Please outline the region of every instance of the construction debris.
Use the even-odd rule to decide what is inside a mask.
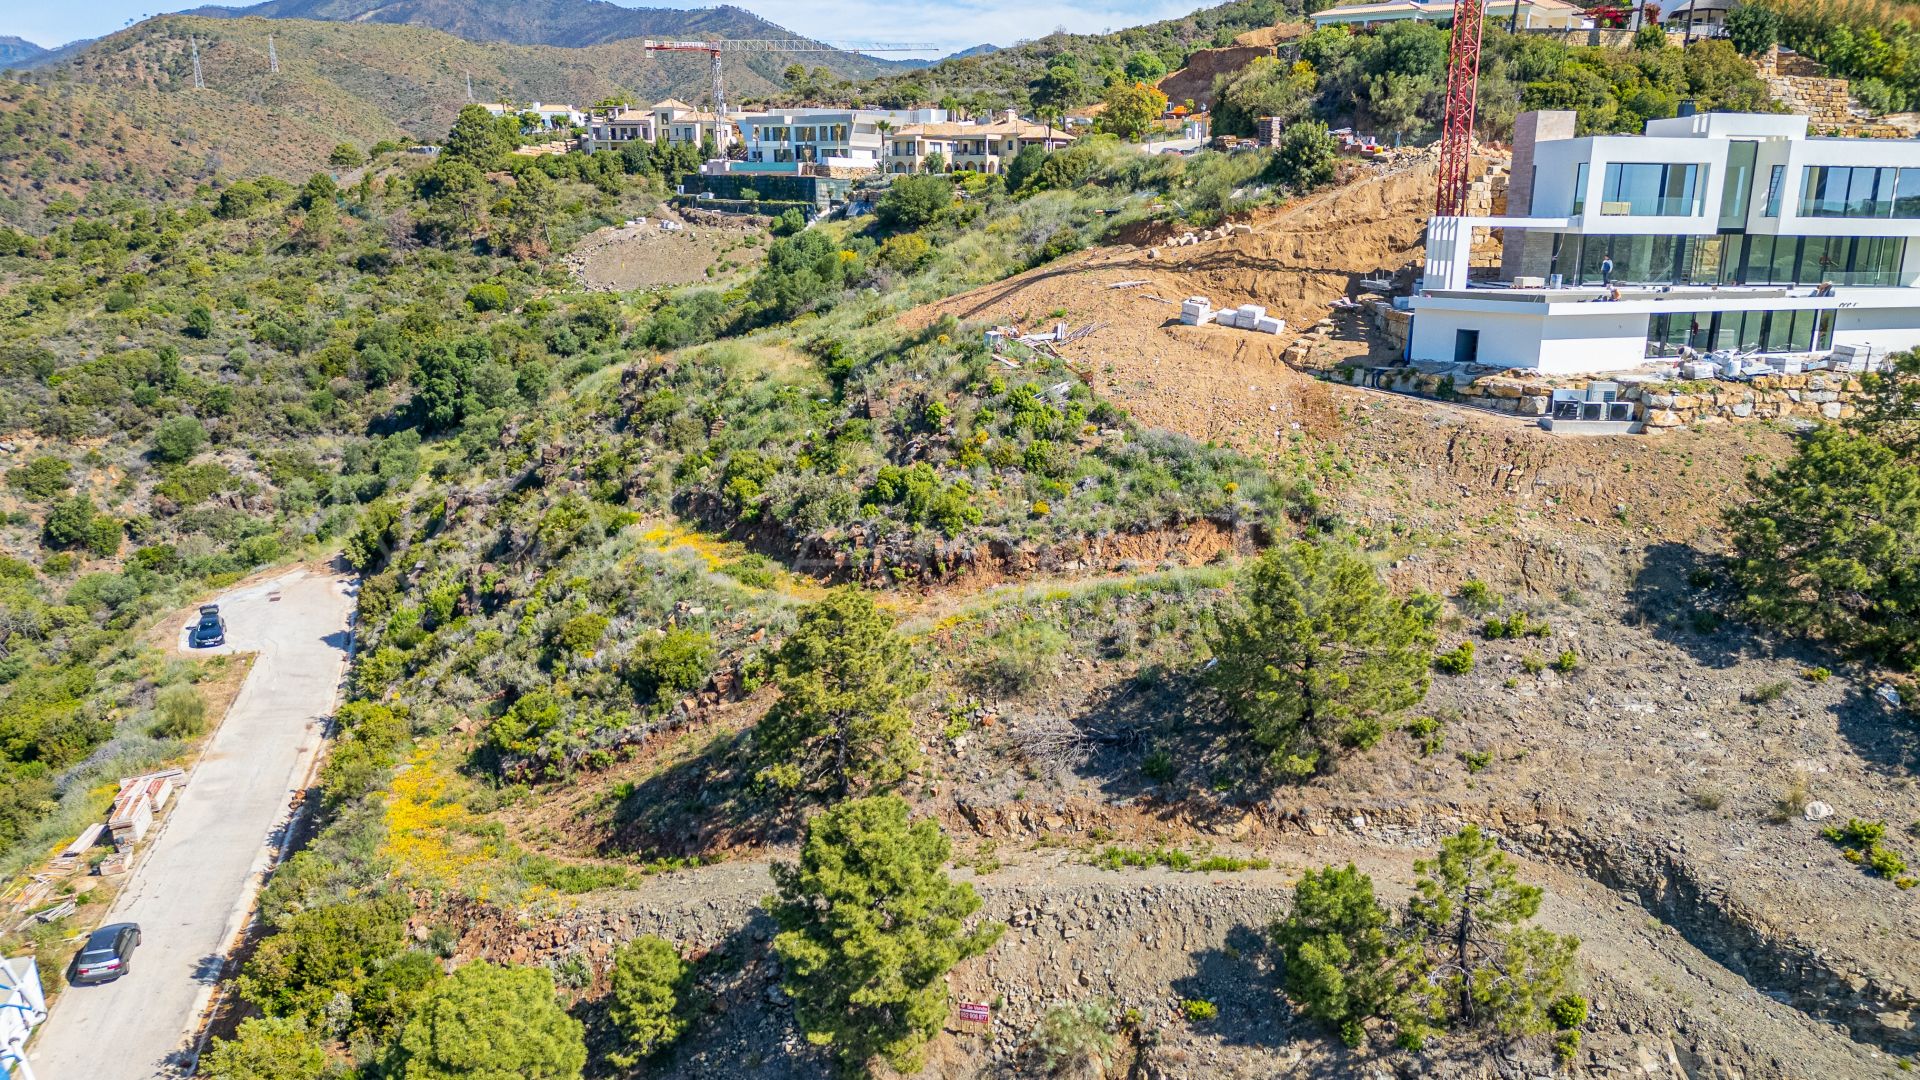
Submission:
[[[1267,314],[1266,307],[1254,304],[1246,304],[1234,309],[1225,309],[1216,313],[1212,311],[1210,299],[1204,297],[1192,297],[1183,302],[1181,320],[1186,325],[1198,326],[1210,321],[1226,326],[1267,334],[1278,335],[1284,331],[1284,320]]]
[[[1113,290],[1133,288],[1145,285],[1151,283],[1146,279],[1137,279],[1111,283],[1106,286],[1109,290]]]

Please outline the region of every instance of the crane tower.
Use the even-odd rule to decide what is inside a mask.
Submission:
[[[1450,46],[1445,115],[1442,138],[1435,215],[1441,217],[1459,216],[1464,210],[1468,186],[1468,167],[1473,138],[1485,0],[1455,0]]]

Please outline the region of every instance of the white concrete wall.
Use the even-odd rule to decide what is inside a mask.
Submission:
[[[1545,320],[1541,316],[1543,305],[1539,312],[1489,313],[1448,310],[1423,310],[1416,313],[1412,321],[1410,340],[1410,358],[1417,361],[1451,362],[1455,360],[1456,330],[1480,330],[1477,362],[1485,365],[1509,367],[1533,367],[1538,363]]]
[[[1854,236],[1859,235],[1920,237],[1920,219],[1887,219],[1800,217],[1798,210],[1807,166],[1840,166],[1920,168],[1920,142],[1908,140],[1856,139],[1812,139],[1786,144],[1785,157],[1774,161],[1785,164],[1779,219],[1763,219],[1750,231],[1809,236]],[[1762,204],[1755,209],[1755,216],[1763,212],[1767,170],[1759,170],[1758,196]]]
[[[1920,306],[1913,308],[1844,308],[1836,312],[1834,339],[1836,345],[1872,345],[1877,353],[1903,351],[1920,347]]]

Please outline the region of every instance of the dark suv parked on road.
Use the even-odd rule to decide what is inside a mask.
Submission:
[[[132,953],[140,941],[140,927],[133,923],[119,923],[101,927],[91,934],[76,957],[70,982],[77,985],[95,984],[112,981],[128,973]]]
[[[190,646],[197,648],[209,648],[223,645],[225,641],[225,625],[217,605],[206,605],[201,607],[199,621],[190,634]]]

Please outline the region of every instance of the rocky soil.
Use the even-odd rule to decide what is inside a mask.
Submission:
[[[747,218],[729,219],[709,214],[690,221],[663,205],[641,223],[604,228],[581,241],[564,259],[565,266],[581,285],[593,291],[618,292],[683,285],[728,276],[740,269],[756,265],[764,255],[764,245],[749,246],[744,242],[750,237],[765,238],[764,219]]]
[[[974,881],[984,900],[982,916],[1008,926],[997,947],[954,972],[955,996],[994,1004],[995,1023],[982,1031],[954,1020],[930,1055],[929,1076],[953,1079],[1025,1075],[1022,1044],[1040,1014],[1052,1004],[1099,997],[1143,1016],[1134,1074],[1143,1077],[1393,1076],[1530,1077],[1553,1073],[1546,1046],[1533,1039],[1488,1054],[1462,1053],[1443,1044],[1417,1056],[1380,1047],[1350,1053],[1280,1001],[1264,935],[1303,866],[1352,861],[1376,876],[1389,903],[1403,900],[1412,862],[1431,839],[1299,835],[1232,848],[1276,859],[1273,869],[1209,875],[1093,868],[1076,851],[1030,851]],[[1581,966],[1595,1010],[1576,1070],[1581,1075],[1683,1078],[1857,1077],[1895,1074],[1894,1060],[1759,992],[1626,896],[1546,864],[1530,863],[1525,874],[1549,889],[1541,924],[1582,936]],[[441,913],[418,924],[423,936],[435,920],[460,928],[459,956],[591,967],[593,982],[578,988],[578,1010],[596,1009],[613,947],[641,933],[662,933],[718,973],[719,992],[690,1040],[646,1076],[801,1078],[830,1074],[795,1031],[767,949],[773,927],[757,904],[772,888],[764,863],[742,862],[665,875],[633,893],[604,898],[591,907],[520,921],[489,907]],[[1184,999],[1206,999],[1221,1009],[1217,1021],[1191,1025],[1177,1012]]]

